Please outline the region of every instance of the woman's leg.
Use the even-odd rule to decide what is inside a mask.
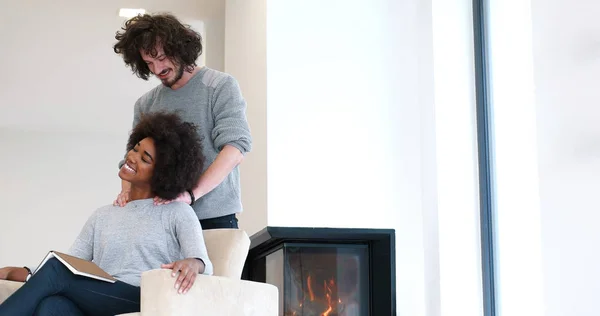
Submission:
[[[77,306],[77,305],[67,298],[63,296],[58,295],[54,295],[43,299],[37,307],[33,315],[36,316],[63,316],[67,315],[72,316],[86,316]]]
[[[27,282],[3,302],[0,306],[0,316],[11,315],[17,316],[24,315],[30,316],[34,313],[37,307],[43,299],[60,293],[63,289],[67,287],[68,279],[64,277],[64,273],[61,273],[58,266],[62,264],[55,259],[51,259]],[[69,270],[68,273],[72,274]]]
[[[70,284],[69,288],[65,290],[63,295],[75,303],[86,315],[93,316],[111,316],[140,311],[140,288],[123,282],[118,281],[113,284],[84,277],[75,276],[76,280]]]
[[[112,315],[139,311],[140,288],[121,282],[109,283],[75,275],[56,259],[50,259],[33,277],[3,303],[0,307],[0,316],[8,315],[13,316],[31,316],[43,300],[51,296],[60,295],[70,300],[86,314],[93,315]]]

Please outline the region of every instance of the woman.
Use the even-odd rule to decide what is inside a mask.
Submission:
[[[33,276],[24,268],[11,267],[0,269],[0,279],[27,282],[0,306],[0,315],[112,315],[140,311],[140,280],[142,272],[158,268],[172,269],[176,288],[179,293],[186,293],[194,283],[197,274],[212,274],[212,265],[208,257],[201,227],[193,210],[189,205],[179,202],[163,205],[154,205],[153,198],[171,199],[192,188],[202,171],[203,161],[197,132],[192,124],[183,122],[175,114],[155,113],[146,115],[133,130],[128,140],[126,162],[119,171],[120,178],[131,183],[130,202],[123,208],[112,205],[105,206],[93,212],[67,254],[95,262],[101,268],[119,280],[114,284],[74,275],[56,259],[51,259]]]

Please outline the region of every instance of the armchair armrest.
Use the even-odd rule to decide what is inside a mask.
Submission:
[[[0,280],[0,304],[3,302],[10,296],[20,288],[24,283],[20,282],[16,282],[3,280]]]
[[[185,316],[208,315],[233,316],[277,316],[279,300],[277,287],[269,284],[228,278],[217,276],[198,275],[192,288],[185,294],[178,294],[174,287],[175,279],[171,275],[171,270],[160,269],[143,272],[141,282],[141,314],[145,316]]]

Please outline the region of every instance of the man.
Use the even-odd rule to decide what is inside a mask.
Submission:
[[[229,228],[238,228],[236,214],[242,211],[239,168],[245,154],[251,150],[252,140],[246,117],[246,104],[236,80],[230,75],[205,67],[197,66],[196,61],[202,52],[201,36],[170,14],[146,14],[131,18],[115,35],[117,42],[113,48],[138,77],[146,81],[150,75],[155,75],[162,83],[139,98],[135,105],[133,127],[145,113],[160,111],[176,112],[185,120],[196,125],[202,142],[202,151],[207,160],[202,174],[195,188],[181,194],[172,201],[155,198],[155,204],[165,204],[174,201],[181,201],[192,205],[204,229]],[[113,204],[123,206],[129,201],[129,183],[122,181],[122,191]]]

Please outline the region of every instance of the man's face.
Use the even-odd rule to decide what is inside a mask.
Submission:
[[[151,71],[156,77],[160,79],[164,86],[170,87],[182,78],[184,72],[184,68],[178,65],[165,55],[161,46],[156,49],[156,56],[152,57],[148,52],[140,51],[142,58],[146,63]]]

